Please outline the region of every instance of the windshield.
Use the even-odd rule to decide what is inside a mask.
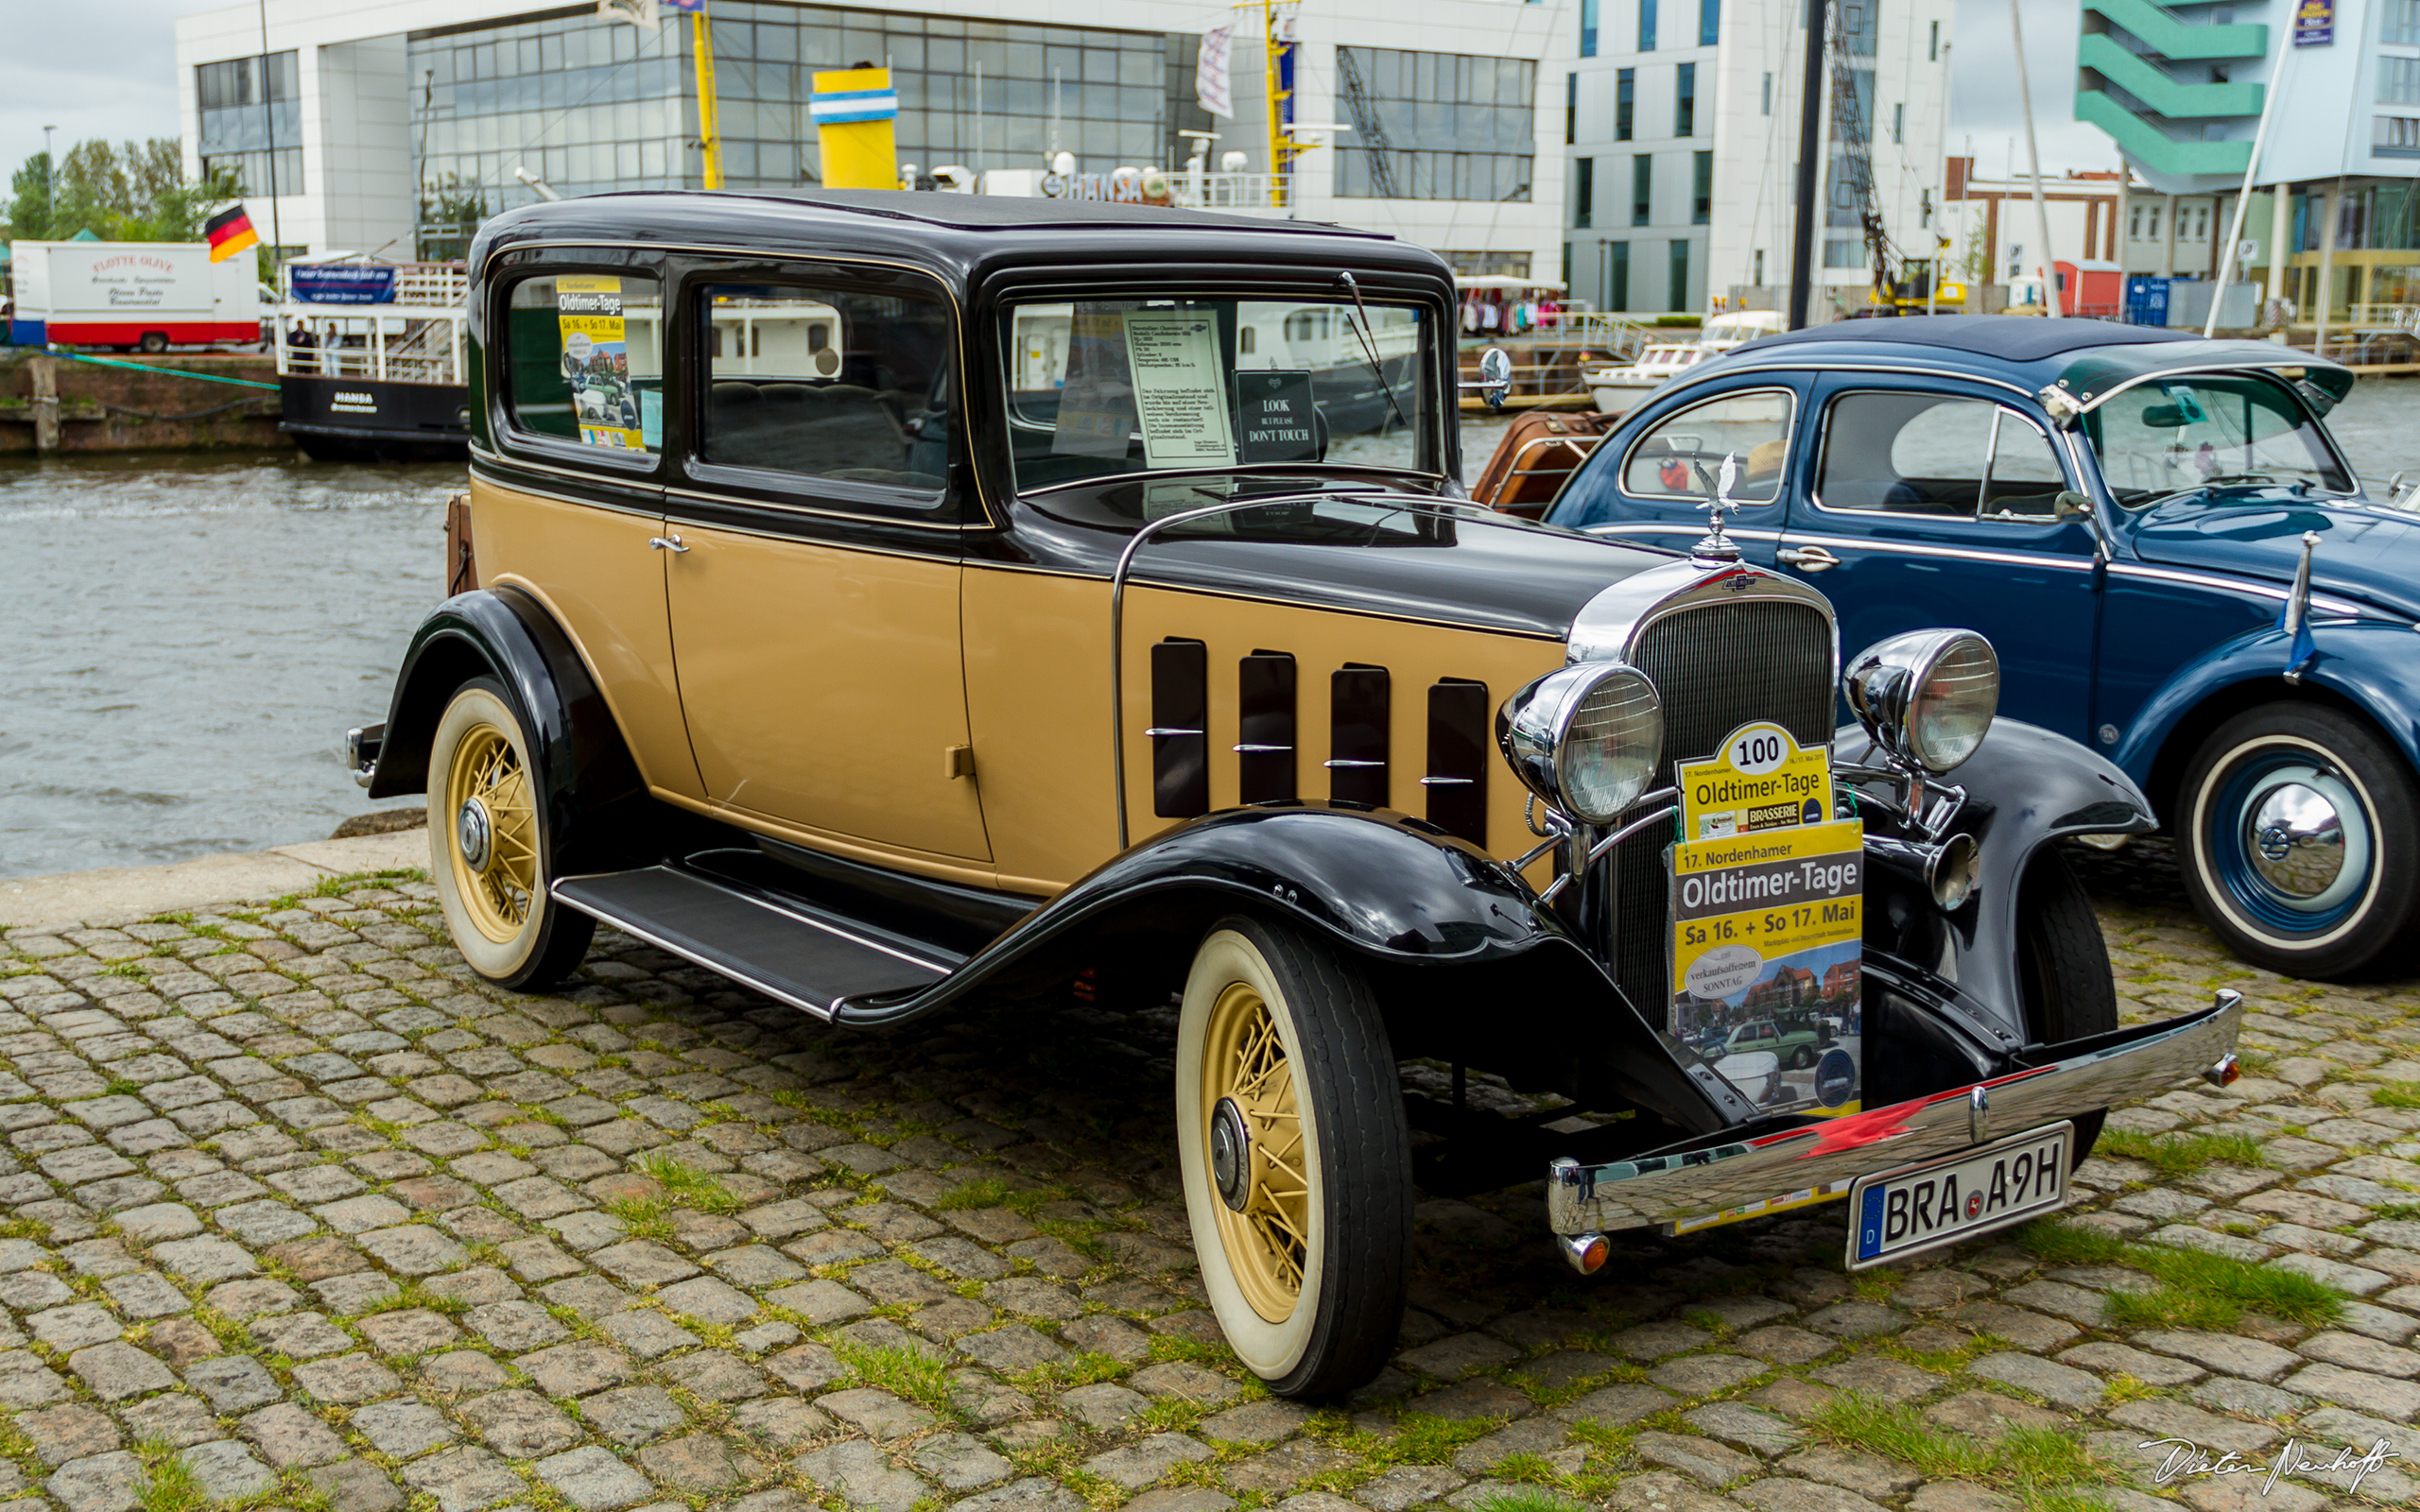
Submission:
[[[2086,416],[2084,426],[2114,498],[2131,508],[2183,490],[2234,484],[2309,485],[2329,492],[2351,493],[2351,484],[2324,434],[2291,395],[2276,384],[2253,376],[2196,376],[2141,384],[2112,398]]]
[[[1016,487],[1021,492],[1104,475],[1274,463],[1304,465],[1343,460],[1338,442],[1355,437],[1388,439],[1392,445],[1353,448],[1372,465],[1441,472],[1440,400],[1427,374],[1423,310],[1369,301],[1366,331],[1355,304],[1203,298],[1140,299],[1012,303],[1002,317]]]

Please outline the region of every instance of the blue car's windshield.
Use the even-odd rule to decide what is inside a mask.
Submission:
[[[2289,391],[2273,382],[2254,376],[2197,376],[2140,384],[2107,401],[2085,417],[2084,428],[2113,495],[2121,506],[2135,507],[2181,491],[2238,484],[2307,485],[2331,493],[2351,493],[2354,486],[2325,434]]]

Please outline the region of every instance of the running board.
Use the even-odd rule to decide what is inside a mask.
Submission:
[[[625,871],[562,878],[550,889],[556,901],[773,998],[827,1021],[840,999],[928,988],[956,971],[965,957],[943,947],[908,939],[800,900],[704,876],[675,864]]]

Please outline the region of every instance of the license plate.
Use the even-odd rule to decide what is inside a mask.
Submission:
[[[1990,1233],[2066,1205],[2073,1125],[2065,1121],[1948,1156],[1858,1177],[1850,1188],[1847,1264],[1851,1271],[1870,1267],[1905,1255]]]

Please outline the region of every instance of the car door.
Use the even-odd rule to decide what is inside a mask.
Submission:
[[[2002,665],[1999,713],[2080,740],[2088,738],[2103,558],[2092,518],[2059,513],[2059,494],[2076,487],[2064,454],[2035,417],[1985,386],[1919,378],[1841,373],[1827,375],[1819,386],[1810,487],[1792,492],[1775,560],[1828,595],[1838,610],[1843,656],[1909,630],[1944,626],[1976,630],[1990,640]]]
[[[1553,523],[1642,544],[1685,550],[1706,533],[1707,507],[1725,458],[1736,458],[1739,467],[1724,525],[1748,560],[1769,565],[1783,521],[1783,498],[1790,479],[1798,394],[1795,387],[1770,375],[1754,375],[1715,388],[1694,387],[1653,407],[1642,425],[1626,425],[1602,445],[1547,516]]]
[[[686,374],[681,472],[666,492],[668,598],[683,710],[708,803],[742,821],[764,821],[825,848],[882,860],[956,864],[990,859],[969,744],[960,643],[960,528],[975,502],[959,497],[953,307],[942,286],[922,273],[829,264],[689,264],[681,281],[676,333]]]

